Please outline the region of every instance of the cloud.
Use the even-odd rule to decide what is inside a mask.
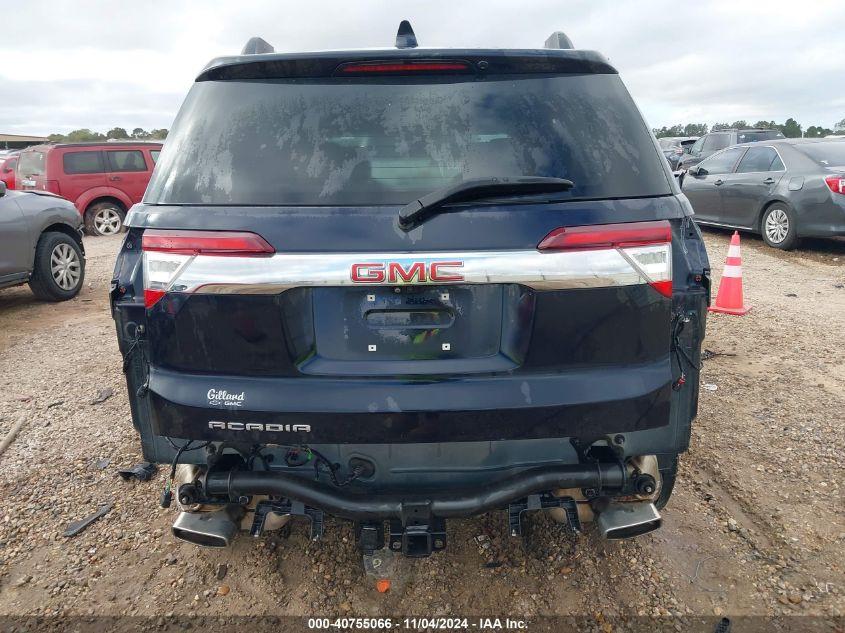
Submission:
[[[183,97],[182,93],[174,92],[166,93],[153,91],[135,84],[118,81],[104,81],[75,79],[49,82],[33,81],[0,82],[0,129],[7,133],[38,133],[68,132],[74,129],[84,128],[105,131],[116,125],[130,129],[140,127],[147,129],[168,127]]]
[[[245,4],[217,0],[173,2],[117,3],[100,0],[76,0],[70,3],[58,1],[16,4],[0,44],[0,132],[48,133],[82,127],[105,130],[111,127],[168,127],[194,77],[210,58],[238,52],[249,37],[260,34],[280,51],[292,51],[391,46],[399,20],[409,18],[423,46],[538,48],[553,30],[565,30],[578,47],[600,50],[615,64],[650,124],[656,126],[688,121],[783,120],[791,115],[804,124],[832,125],[845,116],[840,77],[845,76],[845,39],[840,36],[845,19],[845,4],[839,0],[806,0],[799,4],[789,0],[702,0],[696,3],[661,0],[623,3],[611,0],[541,0],[529,3],[495,0],[457,2],[442,0],[399,4],[382,0],[352,3],[336,0],[295,4],[259,0]]]

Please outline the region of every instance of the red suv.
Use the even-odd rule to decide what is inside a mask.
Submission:
[[[21,152],[16,172],[18,187],[23,190],[32,189],[50,191],[72,201],[83,216],[86,232],[91,235],[108,235],[123,231],[123,223],[127,210],[142,199],[162,146],[160,143],[138,142],[108,142],[104,143],[61,144],[33,146]]]

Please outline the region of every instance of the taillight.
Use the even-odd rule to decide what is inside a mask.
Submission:
[[[671,242],[671,224],[667,221],[651,221],[645,222],[567,227],[558,228],[549,233],[538,245],[538,250],[598,249],[605,248],[622,248],[626,247]]]
[[[61,191],[59,183],[57,180],[46,180],[43,185],[45,191],[48,191],[57,195],[61,195]]]
[[[845,195],[845,176],[839,175],[841,176],[830,176],[825,179],[826,184],[832,192]]]
[[[147,251],[152,251],[192,255],[252,256],[273,254],[276,250],[259,235],[247,232],[207,231],[177,230],[170,231],[165,230],[149,229],[142,236],[142,250]]]
[[[210,256],[241,257],[262,257],[271,255],[276,251],[260,235],[246,232],[167,230],[149,229],[143,234],[142,242],[144,273],[144,296],[146,308],[152,307],[169,291],[179,291],[184,289],[175,284],[179,274],[195,257]]]
[[[596,250],[616,250],[646,282],[667,298],[672,296],[671,244],[672,232],[670,223],[664,220],[643,222],[569,227],[561,227],[550,232],[538,245],[539,251]]]
[[[344,64],[338,67],[337,72],[345,74],[398,74],[421,73],[444,73],[467,71],[471,68],[467,62],[461,61],[449,61],[422,60],[409,62],[352,62]]]

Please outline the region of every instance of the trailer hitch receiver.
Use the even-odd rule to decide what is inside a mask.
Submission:
[[[432,516],[431,511],[431,502],[420,502],[402,503],[401,518],[390,520],[390,530],[389,535],[390,549],[394,551],[401,551],[405,556],[418,558],[430,556],[432,552],[446,549],[446,534],[445,519]]]

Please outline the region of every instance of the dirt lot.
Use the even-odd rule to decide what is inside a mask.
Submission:
[[[746,299],[754,308],[746,317],[710,316],[706,348],[718,354],[705,362],[700,410],[691,451],[683,457],[680,476],[661,531],[633,542],[605,544],[592,532],[577,538],[542,520],[534,521],[528,542],[507,538],[503,512],[449,524],[450,550],[425,560],[404,561],[401,585],[381,595],[362,574],[349,525],[329,520],[324,540],[310,544],[303,524],[295,524],[289,537],[240,538],[229,551],[206,551],[175,541],[168,531],[176,512],[157,507],[165,473],[150,483],[123,483],[114,470],[142,459],[130,417],[106,296],[117,239],[87,239],[88,269],[85,291],[71,303],[52,305],[36,303],[26,287],[0,292],[0,436],[22,415],[28,420],[0,463],[0,614],[64,615],[269,614],[322,615],[587,615],[598,630],[615,630],[619,618],[698,615],[819,616],[817,623],[845,614],[845,406],[843,348],[845,341],[845,243],[818,241],[795,253],[777,253],[752,236],[743,238]],[[86,516],[106,501],[115,503],[110,513],[74,539],[60,535],[68,523]],[[706,236],[717,284],[730,234],[708,231]],[[101,404],[91,404],[103,388],[115,393]],[[474,537],[485,534],[491,546],[481,549]]]

